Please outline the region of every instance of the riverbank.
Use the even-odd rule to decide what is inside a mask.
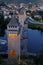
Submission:
[[[37,29],[43,31],[43,24],[34,24],[30,22],[28,22],[28,28]]]

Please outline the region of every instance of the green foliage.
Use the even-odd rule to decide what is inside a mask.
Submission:
[[[0,13],[0,36],[3,36],[5,32],[4,32],[7,27],[8,22],[9,24],[10,19],[8,18],[4,20],[4,17],[2,13]]]
[[[28,12],[31,13],[31,10],[29,10],[25,12],[28,13]]]
[[[34,18],[34,15],[37,13],[34,11],[31,12],[31,17]]]
[[[39,11],[40,16],[41,15],[43,21],[43,11]]]
[[[28,28],[37,29],[43,31],[43,24],[35,24],[28,22]]]
[[[0,36],[4,34],[3,26],[4,18],[4,17],[2,13],[0,13]]]
[[[34,18],[34,19],[39,22],[42,22],[40,21],[42,20],[37,17]]]
[[[5,19],[3,23],[4,29],[8,28],[7,27],[7,24],[10,22],[10,18],[6,18],[8,19]]]
[[[2,64],[4,62],[2,56],[0,56],[0,64]]]

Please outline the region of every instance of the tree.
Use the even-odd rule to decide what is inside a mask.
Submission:
[[[0,64],[2,64],[4,62],[2,56],[0,56]]]
[[[4,32],[7,27],[8,22],[9,24],[10,18],[8,18],[4,20],[4,18],[3,13],[0,13],[0,36],[3,36],[5,32]]]
[[[41,15],[43,21],[43,11],[39,11],[40,16]]]
[[[42,43],[41,47],[42,47],[41,51],[40,49],[39,60],[40,64],[43,65],[43,43]]]

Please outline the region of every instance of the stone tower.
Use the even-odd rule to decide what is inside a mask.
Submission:
[[[8,57],[9,59],[14,58],[20,56],[20,25],[19,20],[15,17],[13,17],[7,26],[7,30],[8,42]],[[19,60],[20,60],[20,59],[19,58]]]

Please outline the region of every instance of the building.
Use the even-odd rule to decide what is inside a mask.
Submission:
[[[39,11],[43,11],[43,6],[40,6],[39,9]]]
[[[20,53],[20,36],[21,38],[20,33],[20,25],[19,20],[15,17],[14,16],[7,26],[7,30],[8,42],[8,58],[12,59],[11,58],[19,57]]]

